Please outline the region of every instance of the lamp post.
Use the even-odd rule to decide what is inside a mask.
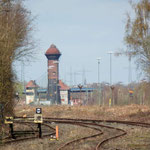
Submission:
[[[114,86],[112,86],[112,55],[114,52],[113,51],[109,51],[108,53],[110,56],[110,82],[111,94],[111,98],[109,104],[110,102],[110,107],[113,103],[114,104],[113,94],[114,88]]]
[[[99,102],[99,106],[101,103],[101,92],[100,79],[100,62],[101,58],[97,58],[98,64],[98,92]]]
[[[112,84],[112,55],[114,52],[113,51],[109,51],[108,53],[110,56],[110,87]]]

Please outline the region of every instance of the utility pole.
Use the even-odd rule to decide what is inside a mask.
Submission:
[[[101,92],[100,79],[100,62],[101,58],[97,58],[98,62],[98,92],[99,102],[99,106],[101,103]]]
[[[113,51],[109,51],[108,53],[110,56],[110,87],[112,84],[112,57]]]
[[[79,76],[79,73],[75,72],[74,72],[74,86],[78,85],[77,84],[77,78],[76,78],[78,74]]]
[[[80,71],[75,72],[82,75],[82,80],[81,78],[82,82],[81,80],[82,84],[82,85],[86,86],[87,82],[86,77],[86,73],[90,72],[92,71],[87,70],[84,68]]]

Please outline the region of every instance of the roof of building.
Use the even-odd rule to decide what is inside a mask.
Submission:
[[[85,88],[85,87],[81,89],[77,88],[72,88],[71,87],[70,92],[92,92],[97,89],[93,88]]]
[[[52,54],[52,55],[57,54],[62,54],[60,52],[54,44],[52,44],[48,50],[47,50],[45,54],[47,55]]]
[[[68,86],[63,82],[60,80],[59,79],[60,90],[69,90],[70,89],[69,86]]]
[[[60,88],[60,90],[64,91],[65,90],[70,90],[71,93],[75,93],[84,92],[92,92],[97,89],[93,88],[82,88],[81,90],[78,88],[70,88],[66,85],[62,82],[61,84],[60,83],[59,81],[60,86],[61,86]],[[38,93],[46,93],[47,91],[47,89],[38,89]],[[60,85],[64,85],[63,84],[66,86],[62,86]]]
[[[68,86],[60,80],[59,79],[60,90],[62,91],[66,91],[70,89],[70,87]],[[47,91],[47,89],[38,89],[38,93],[46,93]]]
[[[33,88],[35,87],[39,87],[34,80],[31,80],[27,83],[26,88],[30,87]]]
[[[38,89],[38,91],[37,89],[38,93],[46,93],[47,91],[47,89]]]

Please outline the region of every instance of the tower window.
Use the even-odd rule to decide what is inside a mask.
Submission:
[[[56,74],[56,72],[53,72],[53,76],[57,75]]]

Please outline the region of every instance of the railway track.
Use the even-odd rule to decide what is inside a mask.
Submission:
[[[114,139],[120,138],[126,135],[129,132],[117,127],[112,126],[114,125],[112,124],[120,124],[130,126],[137,126],[146,128],[150,128],[150,124],[146,123],[136,122],[128,121],[108,120],[104,120],[84,119],[80,119],[62,118],[45,118],[47,117],[43,118],[43,125],[42,123],[43,131],[43,137],[48,137],[55,134],[55,128],[54,128],[50,125],[54,123],[61,124],[77,126],[80,126],[85,128],[88,129],[88,128],[93,130],[97,132],[94,134],[78,138],[68,141],[58,147],[58,150],[60,150],[69,148],[69,146],[76,143],[80,143],[82,141],[86,142],[86,140],[90,139],[94,140],[98,140],[96,145],[95,146],[95,150],[97,150],[102,149],[103,145],[104,145],[108,142]],[[37,132],[33,124],[33,117],[25,117],[27,118],[20,117],[15,117],[14,122],[14,123],[19,124],[26,124],[30,128],[32,129],[27,131],[27,130],[22,132],[21,134],[24,135],[28,135],[25,137],[20,138],[19,136],[15,139],[8,140],[8,139],[3,143],[6,144],[16,142],[25,141],[29,139],[33,139],[38,138],[36,134]],[[113,134],[109,134],[112,132],[113,132]],[[35,136],[30,136],[33,135]]]
[[[114,136],[110,137],[109,137],[99,142],[98,143],[95,148],[97,150],[104,144],[110,140],[123,136],[127,134],[127,132],[122,129],[114,127],[108,126],[109,125],[104,125],[96,123],[93,123],[93,121],[91,121],[91,124],[89,119],[88,122],[80,121],[73,121],[75,120],[71,121],[70,118],[68,122],[68,120],[61,120],[57,119],[59,120],[51,120],[54,122],[64,124],[68,124],[82,126],[88,128],[95,129],[93,130],[97,130],[100,132],[97,134],[91,135],[84,137],[76,139],[66,143],[62,146],[57,149],[60,150],[64,148],[73,143],[80,142],[80,141],[92,138],[96,138],[95,137],[103,135],[105,133],[102,130],[102,128],[105,128],[111,130],[116,130],[116,131],[120,133]],[[51,121],[44,121],[47,123],[51,123]],[[87,121],[86,119],[85,121]]]
[[[45,120],[51,120],[53,122],[61,123],[74,124],[81,123],[85,125],[85,124],[88,125],[96,126],[101,128],[105,128],[118,131],[119,134],[118,134],[114,136],[109,137],[109,136],[107,137],[103,140],[98,143],[95,148],[96,150],[101,149],[103,145],[111,140],[124,136],[127,134],[127,131],[124,130],[119,128],[113,127],[111,125],[107,126],[109,125],[103,125],[99,123],[107,123],[114,124],[112,123],[122,124],[130,126],[138,126],[148,128],[150,128],[150,124],[146,123],[137,122],[127,121],[108,120],[96,120],[82,119],[78,119],[62,118],[45,118]],[[104,133],[105,132],[101,131],[101,134],[88,136],[89,137],[85,137],[68,142],[61,147],[57,149],[60,150],[67,146],[67,145],[71,144],[75,142],[79,142],[86,139],[98,136],[104,135]],[[110,130],[109,132],[111,132]]]
[[[28,129],[29,128],[32,130],[14,130],[14,137],[16,138],[12,138],[12,136],[9,136],[11,135],[5,137],[4,139],[3,137],[2,144],[3,145],[5,145],[11,143],[20,142],[28,140],[30,140],[38,138],[38,132],[37,125],[32,122],[28,121],[25,122],[20,120],[21,121],[14,121],[14,125],[18,125],[18,123],[21,127],[22,126],[26,125]],[[43,123],[42,126],[42,134],[43,132],[42,138],[47,137],[54,135],[55,135],[55,128],[54,128],[47,124]],[[48,129],[45,129],[46,128]]]
[[[57,121],[76,121],[80,122],[78,121],[91,122],[100,122],[111,123],[126,124],[126,125],[139,126],[147,128],[150,128],[150,123],[145,123],[137,122],[129,121],[115,120],[107,120],[93,119],[79,119],[65,118],[58,118],[46,117],[42,119],[47,120],[54,122]],[[22,121],[23,120],[27,120],[32,121],[35,119],[32,117],[25,117],[27,118],[21,117],[15,117],[16,120],[18,120],[18,119]]]

